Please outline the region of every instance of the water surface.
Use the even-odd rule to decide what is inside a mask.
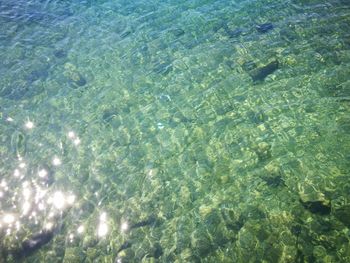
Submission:
[[[345,0],[281,1],[228,1],[224,0],[170,1],[82,1],[0,0],[0,246],[2,262],[350,262],[349,228],[350,224],[350,103],[350,4]]]

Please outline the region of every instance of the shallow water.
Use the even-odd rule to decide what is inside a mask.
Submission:
[[[350,165],[350,4],[345,0],[273,1],[220,1],[208,0],[186,1],[80,1],[0,0],[0,245],[2,262],[350,262]]]

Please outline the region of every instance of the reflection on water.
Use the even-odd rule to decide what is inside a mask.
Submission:
[[[36,167],[31,167],[31,161],[25,159],[26,151],[19,149],[24,147],[24,141],[26,136],[25,131],[35,133],[35,124],[27,118],[23,118],[28,120],[23,125],[23,132],[16,136],[16,142],[12,142],[15,146],[16,160],[12,163],[17,165],[12,173],[1,180],[0,188],[1,190],[0,194],[1,200],[0,227],[5,235],[12,239],[19,240],[24,239],[22,245],[11,252],[15,255],[14,260],[21,259],[16,255],[30,255],[29,250],[36,250],[50,241],[45,234],[57,228],[57,224],[61,224],[62,215],[74,205],[76,198],[72,191],[66,188],[61,190],[52,187],[54,170],[47,168],[51,165],[40,161],[40,166]],[[56,166],[58,168],[63,162],[56,156],[52,156],[52,167]],[[28,236],[30,228],[38,231],[43,234],[36,234]],[[72,144],[78,145],[77,141],[79,139],[74,133]],[[16,120],[8,116],[6,122],[13,122]],[[8,241],[10,246],[13,242],[8,239],[4,241]],[[40,146],[44,147],[42,143]]]
[[[349,4],[343,0],[321,1],[228,1],[224,0],[172,1],[25,1],[6,1],[0,1],[0,226],[0,262],[188,262],[350,262],[349,229],[350,225],[349,172],[350,147],[349,124],[349,77],[350,71]]]

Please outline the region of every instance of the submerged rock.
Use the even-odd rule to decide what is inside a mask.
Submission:
[[[336,209],[334,213],[335,217],[345,225],[348,227],[350,227],[350,204],[346,204],[348,205],[344,205]]]
[[[31,83],[40,79],[45,80],[47,78],[49,74],[47,69],[45,68],[41,69],[39,69],[31,71],[27,76],[26,79],[29,83]]]
[[[290,230],[292,234],[298,237],[301,233],[302,232],[302,228],[301,225],[297,224],[295,225],[293,225]]]
[[[255,153],[257,154],[259,161],[264,161],[272,157],[271,149],[271,145],[265,142],[260,142],[255,149]]]
[[[247,116],[249,120],[253,123],[257,124],[261,124],[268,120],[268,116],[262,111],[261,110],[256,112],[252,111],[247,112]]]
[[[112,120],[110,119],[112,119],[119,114],[118,110],[116,109],[106,109],[103,113],[102,117],[103,121],[108,122]]]
[[[257,68],[257,66],[255,62],[253,61],[247,61],[242,64],[242,69],[248,72],[253,70]]]
[[[64,74],[73,84],[75,87],[79,87],[83,86],[87,84],[87,81],[78,70],[76,66],[70,63],[66,63],[64,66],[65,71]]]
[[[86,80],[83,76],[78,73],[79,74],[77,74],[75,79],[73,79],[73,82],[79,86],[83,86],[86,85],[87,81]]]
[[[179,28],[173,28],[175,29],[170,29],[169,32],[175,37],[179,37],[185,34],[185,31],[183,29]]]
[[[161,245],[159,244],[161,243],[156,243],[151,249],[151,250],[147,256],[148,257],[158,259],[159,257],[163,255],[163,249]]]
[[[53,53],[56,58],[65,58],[67,56],[67,52],[62,49],[57,49],[59,50],[55,50]]]
[[[160,223],[156,217],[152,216],[151,216],[145,220],[141,221],[131,225],[130,228],[131,229],[147,226],[154,226],[158,224],[159,223]]]
[[[254,69],[249,73],[251,77],[254,82],[263,81],[267,76],[271,74],[279,68],[279,62],[276,60],[273,61],[264,66]]]
[[[26,151],[26,138],[24,134],[18,131],[17,131],[13,133],[11,139],[11,146],[13,150],[13,152],[17,155],[15,156],[19,156],[23,157],[25,155]]]
[[[122,251],[131,247],[132,245],[133,244],[129,241],[127,241],[123,243],[118,250],[117,253],[118,254]]]
[[[274,27],[272,23],[263,23],[265,24],[260,24],[256,26],[256,30],[261,33],[265,33],[273,29]]]
[[[227,35],[231,38],[235,38],[239,36],[243,33],[243,29],[239,28],[233,29],[235,30],[231,30],[227,27],[224,27],[224,29]]]
[[[330,214],[331,210],[331,207],[329,203],[325,203],[321,201],[310,201],[306,202],[302,202],[302,205],[311,212],[317,214],[325,215]]]
[[[285,185],[284,181],[281,175],[271,174],[273,175],[269,174],[265,176],[262,176],[262,180],[264,180],[268,186],[274,187],[283,186]]]
[[[49,243],[52,239],[54,235],[54,231],[52,230],[46,230],[39,233],[33,235],[29,238],[23,241],[20,248],[16,250],[14,254],[17,259],[29,256],[36,252],[38,250],[45,245]]]
[[[310,211],[311,213],[323,215],[327,215],[331,213],[331,202],[327,199],[325,197],[321,192],[317,192],[312,188],[308,187],[308,192],[303,192],[299,193],[300,201],[304,208]]]
[[[129,29],[124,31],[120,34],[121,39],[122,38],[125,38],[131,34],[132,32],[133,31]]]

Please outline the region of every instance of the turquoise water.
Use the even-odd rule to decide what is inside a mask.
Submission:
[[[0,0],[0,242],[1,262],[350,262],[350,81],[350,3],[344,0],[272,1],[220,1],[208,0],[186,1],[115,1]]]

